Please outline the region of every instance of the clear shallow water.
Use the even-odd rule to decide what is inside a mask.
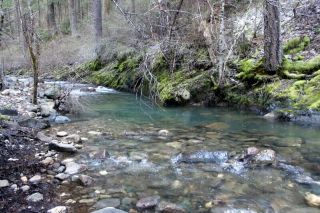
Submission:
[[[229,209],[248,209],[257,212],[319,212],[317,208],[308,207],[304,200],[304,192],[311,192],[320,194],[320,185],[315,184],[309,185],[297,183],[291,175],[284,171],[269,167],[244,170],[238,173],[232,173],[224,171],[216,165],[211,163],[189,164],[172,164],[171,159],[180,153],[188,153],[201,150],[212,151],[227,151],[234,154],[240,153],[247,148],[253,146],[263,149],[268,148],[274,149],[279,157],[285,160],[288,164],[301,167],[316,181],[320,180],[320,128],[315,126],[300,126],[288,123],[271,122],[251,113],[222,108],[187,107],[179,108],[165,108],[153,107],[146,101],[138,99],[133,95],[124,93],[118,93],[90,97],[86,96],[84,102],[88,109],[87,113],[82,113],[73,118],[74,122],[65,126],[59,126],[55,128],[67,130],[71,133],[78,133],[89,140],[84,143],[84,149],[75,157],[77,161],[89,165],[89,169],[86,173],[96,179],[95,186],[86,188],[76,186],[69,189],[72,194],[71,198],[78,201],[85,198],[95,199],[92,204],[84,205],[83,212],[94,207],[99,200],[107,198],[115,198],[120,200],[120,209],[127,210],[134,207],[138,198],[154,195],[159,195],[161,199],[181,205],[189,212],[223,212]],[[112,156],[105,160],[95,159],[94,154],[104,149]],[[158,131],[165,129],[169,131],[169,136],[158,135]],[[88,131],[99,131],[103,135],[90,135]],[[98,173],[105,170],[108,174]]]

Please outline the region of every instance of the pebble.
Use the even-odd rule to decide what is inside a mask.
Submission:
[[[43,200],[43,195],[41,193],[37,192],[38,193],[34,193],[30,195],[26,198],[27,201],[32,202],[38,202],[42,200]]]
[[[305,199],[308,205],[314,207],[320,207],[320,196],[318,195],[313,194],[309,192],[307,192],[305,196]]]
[[[33,184],[38,184],[41,180],[42,179],[40,175],[36,175],[34,176],[31,178],[30,178],[29,182]]]
[[[28,191],[30,188],[30,186],[26,185],[25,185],[21,187],[21,190],[24,192]]]
[[[80,180],[82,185],[85,186],[89,186],[93,185],[94,181],[95,180],[91,177],[87,175],[80,175],[79,177],[79,181]]]
[[[9,181],[7,180],[0,180],[0,188],[8,187],[9,185]]]
[[[60,173],[56,175],[55,178],[61,181],[68,179],[70,176],[69,174],[61,173]]]
[[[54,161],[52,157],[46,157],[45,159],[41,161],[42,164],[46,166],[50,165],[54,163]]]
[[[58,131],[56,135],[59,137],[65,137],[69,134],[67,132],[63,131],[59,131],[59,133]]]
[[[58,206],[56,207],[51,209],[46,212],[48,213],[67,213],[67,207],[65,206]]]

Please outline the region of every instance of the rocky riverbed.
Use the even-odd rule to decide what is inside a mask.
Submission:
[[[192,127],[178,127],[175,123],[184,124],[186,114],[189,122],[195,119],[186,111],[179,111],[175,119],[172,113],[169,118],[161,116],[157,117],[161,125],[153,123],[135,123],[138,113],[130,104],[128,112],[120,108],[133,101],[121,96],[121,103],[115,102],[116,106],[110,105],[97,106],[97,110],[108,110],[111,116],[105,118],[100,116],[85,118],[64,114],[71,109],[67,100],[57,104],[60,96],[66,93],[77,98],[81,95],[96,94],[107,92],[116,92],[105,88],[62,82],[44,82],[40,84],[39,105],[30,105],[30,80],[9,78],[8,83],[9,88],[1,92],[0,97],[1,122],[0,135],[0,210],[4,212],[92,213],[157,212],[172,213],[195,212],[218,212],[251,213],[262,212],[267,208],[272,212],[290,210],[291,199],[298,200],[299,209],[311,212],[317,212],[320,205],[318,173],[319,169],[314,162],[318,160],[308,146],[309,140],[292,136],[283,138],[267,133],[262,134],[254,132],[228,132],[230,125],[226,123],[229,118],[225,117],[225,122],[214,122],[204,125],[192,124]],[[201,112],[196,116],[204,120],[209,116],[215,116],[210,112]],[[298,165],[306,165],[314,169],[312,173]],[[251,194],[257,198],[257,202],[252,202]],[[167,129],[160,128],[164,122]],[[287,198],[280,198],[282,192]],[[118,110],[112,111],[112,106]],[[261,194],[264,198],[262,204]],[[305,146],[301,151],[296,151]]]

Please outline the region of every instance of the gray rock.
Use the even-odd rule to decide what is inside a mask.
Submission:
[[[25,185],[21,187],[21,190],[24,192],[28,191],[30,188],[30,186],[26,185]]]
[[[181,207],[175,204],[163,201],[159,203],[157,208],[160,213],[185,213],[185,210]]]
[[[66,168],[65,173],[71,175],[77,174],[86,170],[87,168],[87,166],[83,164],[78,164],[74,162],[69,162],[65,164]]]
[[[65,144],[53,142],[52,141],[49,145],[49,150],[55,150],[60,152],[75,153],[77,152],[77,150],[73,145],[69,144]]]
[[[46,166],[50,165],[54,163],[54,161],[52,157],[46,157],[45,159],[41,161],[42,164]]]
[[[56,116],[54,120],[55,123],[59,124],[63,124],[71,122],[71,119],[65,116]]]
[[[36,129],[45,129],[49,127],[50,127],[50,125],[48,121],[43,120],[39,120],[32,118],[27,118],[29,119],[22,120],[18,122],[19,125],[23,127],[33,128]]]
[[[40,110],[41,116],[45,117],[49,117],[51,115],[56,114],[56,110],[54,108],[54,103],[52,102],[47,102],[41,105],[40,106]]]
[[[58,131],[56,135],[59,137],[64,137],[68,136],[68,133],[65,131],[59,131],[59,133]]]
[[[112,207],[109,207],[105,208],[91,212],[92,213],[129,213],[118,209],[116,209]]]
[[[97,209],[99,209],[107,207],[112,207],[116,208],[120,206],[120,199],[116,198],[106,198],[108,199],[103,199],[98,201],[95,205],[94,207]]]
[[[7,180],[0,180],[0,188],[8,187],[9,185],[9,181]]]
[[[70,176],[69,174],[61,173],[60,173],[56,175],[55,178],[61,181],[68,179]]]
[[[265,164],[274,163],[276,159],[276,155],[275,151],[270,149],[265,149],[267,150],[263,150],[259,152],[255,157],[254,155],[254,161],[257,161],[255,162]]]
[[[37,184],[41,181],[42,177],[40,175],[37,175],[33,176],[33,177],[29,179],[29,182],[32,184]]]
[[[86,175],[81,175],[80,174],[79,179],[82,185],[86,186],[90,186],[93,185],[94,181],[95,180],[91,177]],[[113,207],[112,205],[111,207]]]
[[[70,134],[72,135],[67,136],[65,139],[70,142],[76,143],[80,143],[81,141],[81,137],[79,135],[75,134]]]
[[[48,98],[49,99],[54,99],[59,96],[60,92],[60,90],[56,87],[50,87],[46,89],[44,93],[44,96]]]
[[[158,196],[153,196],[149,197],[143,198],[138,201],[136,205],[137,208],[142,210],[147,209],[153,208],[157,206],[156,205],[160,202],[160,197]]]
[[[47,136],[43,133],[42,132],[38,132],[37,134],[37,138],[41,141],[48,143],[50,143],[52,140],[52,138]]]
[[[67,213],[67,207],[65,206],[58,206],[56,207],[51,209],[46,212],[48,213]]]
[[[228,152],[224,151],[217,151],[213,152],[205,151],[196,151],[198,152],[193,152],[189,154],[180,154],[172,159],[171,160],[172,163],[178,163],[182,162],[187,163],[223,163],[227,161],[229,156],[228,157]]]
[[[43,196],[42,194],[37,192],[38,193],[34,193],[30,195],[26,198],[27,201],[32,202],[38,202],[43,200]]]

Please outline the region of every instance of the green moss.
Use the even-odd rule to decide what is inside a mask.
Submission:
[[[298,61],[294,62],[290,60],[286,59],[283,61],[282,70],[291,73],[298,73],[307,74],[311,74],[314,72],[319,70],[320,68],[320,55],[317,56],[307,61]]]
[[[238,63],[238,67],[239,73],[236,77],[244,82],[249,85],[251,85],[264,79],[262,75],[260,74],[263,74],[263,60],[247,59],[243,59]]]
[[[295,54],[300,52],[304,50],[310,43],[310,38],[306,36],[302,36],[304,37],[300,37],[294,38],[290,40],[284,45],[283,50],[285,54]]]
[[[0,121],[9,121],[10,119],[10,117],[9,116],[0,114]]]

